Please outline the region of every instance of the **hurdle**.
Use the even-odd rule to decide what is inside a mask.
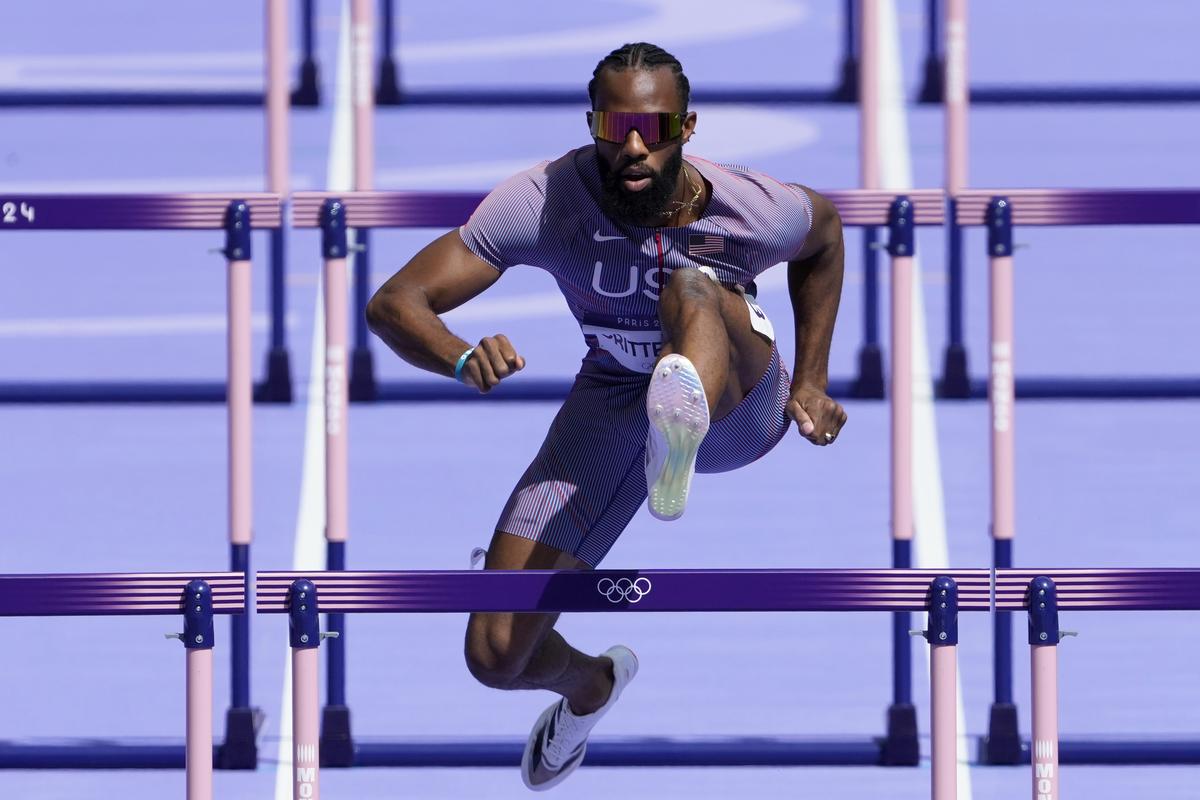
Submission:
[[[182,207],[174,206],[184,197],[202,198],[207,195],[130,195],[46,196],[0,191],[0,231],[39,230],[157,230],[198,227]],[[195,402],[222,402],[226,395],[226,385],[177,382],[22,382],[0,383],[0,402],[68,403]],[[285,202],[289,192],[289,153],[287,0],[265,0],[267,19],[265,99],[257,100],[265,106],[265,161],[264,178],[267,192],[277,196],[274,203]],[[253,391],[257,401],[286,403],[292,400],[290,360],[286,337],[286,246],[289,215],[284,211],[273,211],[274,224],[254,226],[269,229],[270,253],[270,340],[263,377]],[[151,206],[159,196],[169,205],[157,211]],[[89,203],[113,204],[111,209],[88,208]],[[312,0],[305,0],[310,28]],[[315,64],[310,68],[315,81]],[[54,218],[48,226],[47,214]],[[311,48],[311,30],[307,42]]]
[[[461,88],[449,89],[417,89],[405,87],[396,57],[401,50],[396,41],[395,8],[400,0],[379,0],[380,25],[377,36],[381,53],[377,63],[373,59],[365,63],[378,65],[374,95],[379,105],[400,106],[422,105],[426,106],[487,105],[497,106],[568,105],[586,103],[588,97],[583,89],[558,89],[547,87],[520,89]],[[862,0],[844,0],[842,8],[840,65],[834,84],[829,87],[798,87],[697,88],[692,95],[696,102],[714,104],[753,103],[792,104],[852,103],[858,100],[858,76],[860,45],[857,39]]]
[[[0,230],[224,230],[228,319],[227,340],[227,380],[216,387],[195,385],[185,395],[177,385],[171,390],[173,399],[211,400],[218,391],[228,408],[228,520],[231,572],[249,574],[252,536],[251,335],[251,234],[254,229],[277,230],[282,225],[280,196],[265,193],[240,197],[218,194],[124,195],[27,195],[0,206],[0,214],[7,215],[11,204],[14,223],[0,222]],[[220,751],[219,766],[230,768],[253,768],[257,762],[256,731],[260,715],[249,703],[249,616],[243,613],[233,615],[231,641],[232,680],[231,703],[226,720],[226,739]],[[48,399],[29,391],[22,395],[9,392],[7,401],[44,402]],[[69,401],[73,395],[58,396],[59,402]]]
[[[243,91],[213,91],[184,89],[165,91],[127,89],[17,90],[0,90],[0,107],[208,107],[255,106],[268,104],[269,84],[265,92]],[[302,42],[301,57],[294,88],[290,94],[292,104],[298,106],[319,106],[318,63],[315,56],[314,0],[300,0]],[[277,39],[285,44],[278,54],[281,59],[286,83],[288,9],[287,0],[263,0],[268,56],[270,62]]]
[[[1174,84],[1084,85],[1024,86],[1018,85],[973,86],[969,88],[970,102],[984,104],[1172,104],[1200,102],[1200,83],[1178,83]],[[961,24],[963,33],[961,44],[965,49],[966,0],[927,0],[925,19],[926,41],[922,83],[917,93],[917,101],[923,103],[939,103],[943,101],[947,86],[945,63],[954,56],[954,44],[946,36],[954,25]],[[953,9],[961,3],[961,13]]]
[[[1159,225],[1200,224],[1200,192],[1193,190],[1123,189],[978,191],[968,188],[968,114],[971,102],[976,102],[975,91],[969,89],[967,65],[967,0],[944,0],[945,30],[945,58],[938,62],[945,89],[939,96],[944,103],[945,119],[944,162],[947,199],[947,339],[937,391],[941,398],[987,398],[987,381],[970,377],[964,330],[964,299],[965,287],[962,227],[982,224],[979,204],[994,195],[1010,195],[1034,206],[1022,224],[1070,226],[1081,225]],[[1064,399],[1200,398],[1200,378],[1075,377],[1031,376],[1014,378],[1017,398]],[[1121,201],[1139,204],[1137,208],[1120,208]],[[1196,99],[1200,100],[1200,86],[1196,86]],[[965,203],[972,203],[971,209],[960,208]],[[930,0],[931,9],[940,0]]]
[[[1162,224],[1200,224],[1200,191],[1180,190],[1109,191],[1097,190],[973,190],[958,194],[956,225],[987,225],[987,255],[989,262],[990,369],[988,387],[991,427],[991,530],[994,566],[998,569],[1012,568],[1016,524],[1015,475],[1015,402],[1019,380],[1014,380],[1013,226],[1017,225]],[[1025,747],[1017,730],[1016,709],[1012,699],[1012,634],[1009,616],[999,612],[994,621],[994,701],[990,709],[989,732],[982,745],[986,763],[1016,763]],[[1134,740],[1093,741],[1074,740],[1061,743],[1062,759],[1075,763],[1200,763],[1200,741],[1159,744]],[[1200,378],[1178,386],[1200,396]]]
[[[0,232],[11,233],[42,231],[97,231],[225,230],[230,276],[249,271],[252,230],[265,230],[271,238],[271,264],[272,343],[267,356],[268,368],[265,380],[251,387],[254,398],[264,401],[291,400],[291,387],[286,346],[283,339],[284,289],[283,248],[285,218],[278,193],[61,194],[0,193]],[[241,390],[231,390],[225,382],[181,381],[87,381],[69,382],[0,382],[0,403],[203,403],[224,402]],[[246,344],[249,349],[250,319],[244,319]],[[286,181],[285,168],[278,168],[275,174]]]
[[[328,570],[345,570],[348,538],[347,401],[352,386],[346,376],[348,357],[347,230],[383,227],[430,227],[465,220],[483,196],[476,193],[442,194],[399,192],[300,192],[292,199],[295,228],[321,227],[326,313],[326,561]],[[913,519],[911,480],[912,447],[911,318],[913,232],[916,225],[939,225],[943,219],[943,196],[938,190],[918,190],[899,196],[891,192],[849,190],[826,193],[837,205],[845,224],[887,226],[893,278],[892,305],[893,345],[892,349],[891,534],[893,567],[910,568]],[[893,622],[893,701],[886,713],[886,735],[864,748],[857,742],[845,746],[863,763],[916,764],[918,756],[916,717],[911,695],[911,666],[908,612],[897,612]],[[328,627],[340,637],[329,644],[327,704],[323,712],[322,745],[327,764],[350,765],[355,751],[345,690],[345,618],[334,609]],[[388,398],[401,401],[430,400],[474,400],[481,396],[469,387],[443,379],[394,385]],[[561,399],[570,387],[570,381],[526,381],[520,378],[494,392],[500,400]]]
[[[928,612],[928,629],[910,632],[922,635],[931,646],[933,794],[936,800],[955,797],[957,769],[956,740],[957,611],[988,610],[991,584],[987,570],[954,571],[945,575],[933,570],[714,570],[321,572],[309,573],[262,571],[256,575],[257,612],[289,614],[294,665],[293,696],[295,718],[310,721],[294,735],[294,797],[318,797],[319,766],[331,766],[312,729],[318,704],[315,659],[321,637],[316,629],[317,613],[447,613],[476,611],[535,612],[709,612],[717,611]],[[586,763],[592,766],[705,766],[860,765],[880,763],[880,743],[868,740],[853,744],[771,737],[718,740],[655,736],[640,738],[598,738],[590,742]],[[354,743],[354,766],[514,766],[520,763],[524,739],[474,740],[435,743],[422,741]]]
[[[65,616],[183,615],[184,633],[166,636],[181,639],[186,651],[186,743],[150,745],[90,738],[77,743],[46,745],[0,740],[0,769],[186,769],[186,797],[190,800],[212,799],[212,772],[220,751],[213,746],[213,680],[214,614],[246,615],[246,572],[205,574],[187,573],[101,573],[0,575],[0,617]]]

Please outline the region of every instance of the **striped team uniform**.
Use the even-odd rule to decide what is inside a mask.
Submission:
[[[599,200],[601,182],[593,146],[589,145],[510,177],[487,196],[459,233],[474,254],[501,272],[520,263],[544,269],[554,277],[582,331],[588,349],[568,397],[556,417],[539,452],[517,484],[496,525],[500,531],[532,539],[572,554],[589,565],[597,566],[648,496],[643,463],[648,424],[645,409],[646,390],[662,341],[658,312],[659,290],[672,270],[707,267],[722,285],[745,295],[755,329],[773,341],[771,325],[753,298],[753,279],[766,269],[797,255],[812,224],[812,204],[804,191],[753,171],[690,157],[686,161],[711,184],[711,196],[701,219],[683,227],[648,228],[617,223],[603,213]],[[774,346],[770,365],[755,387],[730,414],[713,422],[698,451],[697,472],[728,472],[762,457],[781,439],[789,426],[785,411],[791,381]]]

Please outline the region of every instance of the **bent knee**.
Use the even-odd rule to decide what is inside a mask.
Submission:
[[[529,661],[533,651],[528,646],[524,646],[514,634],[512,615],[473,614],[468,625],[465,650],[466,663],[470,673],[481,683],[492,688],[506,688],[519,678]]]
[[[682,268],[671,271],[661,297],[661,302],[681,301],[685,300],[691,304],[698,301],[719,302],[722,287],[713,276],[697,268]]]

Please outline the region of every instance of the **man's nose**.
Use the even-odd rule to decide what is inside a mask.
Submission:
[[[631,129],[627,134],[621,151],[621,155],[630,160],[639,160],[645,157],[649,154],[649,150],[637,129]]]

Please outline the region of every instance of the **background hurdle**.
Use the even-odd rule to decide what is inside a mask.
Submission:
[[[228,343],[228,379],[223,385],[193,385],[185,396],[178,385],[156,399],[214,400],[219,395],[228,405],[229,491],[229,529],[231,572],[249,572],[252,535],[251,334],[251,232],[254,228],[278,230],[282,223],[279,196],[271,194],[247,195],[245,200],[223,195],[169,195],[105,195],[23,196],[13,202],[16,220],[8,230],[117,230],[224,229],[226,237],[222,252],[227,261]],[[220,754],[220,766],[232,768],[254,768],[257,758],[255,738],[258,721],[249,696],[249,616],[243,613],[233,616],[231,640],[232,690],[225,741]],[[29,390],[8,399],[27,402],[74,399],[72,394],[41,395]],[[102,387],[119,398],[120,387]]]
[[[452,89],[416,89],[405,87],[395,54],[402,53],[403,45],[398,45],[395,28],[395,14],[401,0],[379,0],[379,42],[381,53],[378,62],[378,77],[374,94],[376,103],[380,105],[496,105],[511,106],[565,104],[578,105],[587,101],[586,87],[563,90],[548,87],[510,90],[463,87]],[[843,0],[841,30],[842,51],[839,70],[833,85],[827,88],[812,87],[778,88],[758,87],[728,88],[697,87],[693,94],[694,102],[702,103],[852,103],[859,99],[858,76],[860,46],[858,32],[862,0]]]
[[[970,570],[941,575],[935,570],[777,570],[501,571],[327,572],[321,573],[259,572],[255,581],[258,613],[292,613],[293,647],[314,649],[315,613],[441,613],[470,611],[659,612],[712,611],[888,611],[899,613],[932,609],[928,630],[922,632],[934,647],[933,672],[939,726],[934,731],[934,798],[953,798],[957,766],[954,697],[956,618],[957,610],[987,610],[991,582],[986,570]],[[881,763],[881,741],[839,742],[771,737],[704,740],[658,736],[642,738],[598,738],[589,743],[587,763],[593,766],[695,766],[856,765]],[[321,766],[513,766],[519,763],[524,741],[487,739],[446,742],[354,742],[352,764],[332,764],[322,751]],[[608,580],[615,586],[649,586],[636,601],[629,590],[614,600],[599,587]],[[319,609],[299,609],[298,590],[321,600]],[[299,692],[316,707],[315,674]],[[296,634],[303,629],[309,640],[297,644]],[[308,738],[296,742],[309,747]]]
[[[979,102],[978,91],[969,88],[968,67],[967,0],[929,0],[930,42],[944,41],[944,51],[936,59],[926,58],[926,81],[937,79],[937,97],[943,102],[945,117],[944,165],[947,197],[947,288],[948,338],[937,392],[942,398],[987,398],[986,382],[970,377],[964,330],[965,271],[961,228],[980,216],[980,208],[958,209],[964,203],[978,204],[983,194],[989,198],[999,192],[968,190],[968,118],[971,102]],[[1052,190],[1022,189],[1007,193],[1036,203],[1036,211],[1021,220],[1025,225],[1200,224],[1200,193],[1186,190]],[[1015,378],[1017,398],[1107,398],[1111,399],[1200,397],[1200,380],[1184,378],[1138,378],[1117,376],[1077,378],[1047,376]],[[1066,101],[1072,96],[1068,90],[1013,90],[1007,102]],[[1081,93],[1078,97],[1109,98],[1116,102],[1130,102],[1142,89],[1127,91],[1103,88]],[[1166,94],[1183,94],[1182,99],[1200,101],[1200,84],[1184,90],[1168,90]],[[931,21],[936,19],[943,21],[940,35]],[[1006,90],[996,90],[991,97],[1002,96]],[[1147,99],[1156,95],[1148,88]],[[1124,201],[1137,207],[1122,207]]]
[[[230,262],[250,262],[252,230],[269,230],[272,244],[272,340],[266,380],[251,389],[261,399],[291,399],[286,350],[281,348],[283,328],[283,252],[284,216],[279,193],[263,193],[234,195],[209,193],[56,195],[13,193],[0,196],[0,232],[68,230],[99,231],[226,230],[225,254]],[[226,383],[184,382],[89,382],[0,383],[0,403],[175,403],[220,402],[238,393]],[[249,369],[250,325],[248,316],[245,323],[247,369]],[[278,180],[287,180],[276,159]]]
[[[266,12],[265,93],[253,96],[254,104],[264,105],[264,179],[266,191],[276,196],[275,203],[285,202],[289,189],[290,139],[287,77],[289,54],[287,30],[287,0],[263,0]],[[147,230],[207,227],[177,218],[177,224],[163,224],[169,215],[149,213],[153,210],[144,208],[148,196],[107,195],[93,197],[96,202],[115,206],[101,210],[83,208],[81,197],[73,200],[74,205],[55,208],[53,223],[47,224],[44,210],[41,219],[27,217],[19,210],[32,203],[61,202],[48,197],[18,193],[0,194],[0,230],[98,230],[102,229]],[[224,385],[128,382],[118,383],[83,382],[79,383],[0,383],[0,402],[218,402],[225,398]],[[255,390],[255,398],[263,401],[290,402],[292,398],[291,369],[286,337],[286,240],[289,215],[276,209],[273,224],[256,224],[260,228],[270,229],[270,341],[263,378]],[[308,55],[301,74],[311,73],[315,82],[316,65],[311,60],[312,38],[312,0],[305,0]],[[84,105],[113,105],[98,94]],[[5,106],[5,95],[0,92],[0,107]]]
[[[187,798],[197,800],[211,798],[213,761],[221,759],[221,750],[212,745],[212,676],[213,614],[246,615],[246,572],[205,574],[169,573],[0,575],[0,617],[23,616],[94,616],[183,614],[185,634],[167,634],[182,639],[187,652],[187,740],[185,744],[155,745],[135,744],[91,738],[72,744],[46,745],[0,742],[0,769],[140,769],[187,768]]]
[[[969,90],[971,102],[983,104],[1075,103],[1140,104],[1184,103],[1200,101],[1200,83],[1153,84],[1131,83],[1127,85],[1116,84],[1039,86],[1011,84],[971,86]],[[945,89],[944,66],[953,51],[943,34],[949,26],[949,8],[958,0],[927,0],[925,18],[926,40],[923,81],[917,94],[918,101],[924,103],[938,103],[943,101]],[[961,43],[965,49],[965,36]]]
[[[190,107],[255,106],[268,104],[270,87],[263,91],[220,91],[189,89],[158,91],[130,89],[0,90],[0,107],[108,107],[115,106]],[[319,104],[318,64],[315,57],[314,0],[301,0],[299,4],[302,33],[301,57],[294,88],[291,92],[291,103],[298,106],[315,106]],[[286,44],[288,37],[288,0],[262,0],[265,15],[268,61],[277,38]],[[287,46],[282,52],[284,76],[287,70]]]
[[[956,225],[986,224],[988,231],[990,341],[988,394],[991,411],[991,535],[993,539],[993,563],[997,569],[1012,568],[1016,511],[1015,488],[1015,401],[1019,382],[1014,377],[1013,225],[1158,224],[1200,224],[1200,192],[1181,190],[1104,191],[1098,190],[963,191],[958,200]],[[1011,624],[1006,614],[996,614],[994,636],[994,701],[990,711],[989,732],[983,743],[984,760],[989,763],[1017,763],[1027,745],[1020,740],[1012,694],[1012,661]],[[1151,742],[1128,740],[1105,744],[1081,740],[1061,743],[1062,759],[1082,763],[1200,763],[1200,741],[1157,746]],[[1171,381],[1155,395],[1200,396],[1200,378],[1190,381]],[[1056,396],[1051,380],[1041,396]]]

